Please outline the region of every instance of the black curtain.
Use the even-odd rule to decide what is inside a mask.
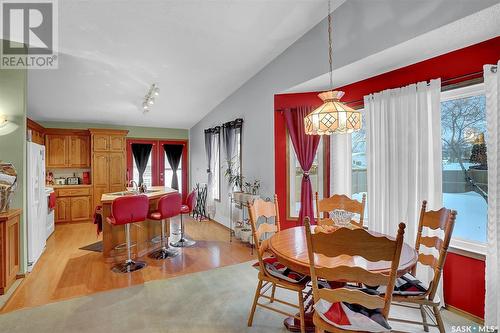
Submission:
[[[223,140],[225,153],[225,159],[227,164],[232,166],[230,172],[232,173],[236,171],[240,170],[240,156],[235,156],[236,145],[240,145],[242,142],[236,142],[236,134],[242,130],[243,119],[239,118],[236,120],[224,123],[222,127]],[[236,161],[234,160],[236,157]],[[241,134],[240,139],[241,141]],[[237,168],[237,170],[234,169]]]
[[[131,146],[134,159],[138,169],[139,173],[139,180],[138,185],[140,186],[144,183],[143,177],[152,148],[152,144],[143,144],[133,143]]]
[[[165,144],[163,147],[168,161],[171,167],[173,172],[171,184],[171,187],[176,190],[179,190],[178,185],[178,180],[177,171],[181,158],[183,150],[183,145]]]
[[[210,174],[211,172],[210,168],[211,166],[211,160],[212,140],[212,129],[205,129],[204,131],[205,143],[205,147],[207,162],[207,173]]]

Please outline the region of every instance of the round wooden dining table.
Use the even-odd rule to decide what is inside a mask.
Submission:
[[[283,230],[276,233],[269,239],[269,249],[281,263],[295,271],[306,275],[310,275],[310,270],[305,231],[305,227],[299,226]],[[317,267],[357,266],[373,272],[389,273],[391,268],[391,261],[386,261],[370,262],[361,257],[356,256],[342,255],[332,258],[319,255],[315,255],[315,262]],[[410,271],[417,262],[418,256],[416,250],[404,242],[402,249],[398,271],[398,276],[401,276]],[[300,331],[300,323],[296,322],[293,317],[285,319],[284,323],[288,330],[293,331]],[[306,313],[306,330],[314,332],[311,320]],[[370,231],[373,235],[384,236],[384,235]],[[389,238],[394,237],[385,236]]]

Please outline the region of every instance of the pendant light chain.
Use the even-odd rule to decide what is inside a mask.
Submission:
[[[310,135],[349,134],[361,129],[362,121],[362,117],[360,111],[352,108],[340,101],[344,94],[344,91],[334,91],[333,80],[333,50],[332,46],[333,42],[332,29],[332,13],[331,0],[328,0],[328,31],[329,53],[329,74],[330,86],[329,90],[321,93],[317,96],[324,102],[321,106],[317,107],[304,118],[305,134]]]
[[[330,88],[333,92],[333,64],[332,60],[333,56],[332,45],[332,23],[331,4],[331,0],[328,0],[328,22],[329,52],[329,67],[330,73],[329,71]]]

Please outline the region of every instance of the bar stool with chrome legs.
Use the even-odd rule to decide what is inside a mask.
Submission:
[[[196,242],[185,237],[184,225],[183,218],[183,214],[188,214],[192,212],[194,208],[196,201],[196,191],[194,190],[187,196],[186,203],[182,205],[180,213],[181,223],[181,230],[180,237],[179,241],[175,242],[176,243],[171,243],[172,246],[177,247],[188,247],[193,246]]]
[[[161,260],[174,257],[174,256],[178,255],[178,251],[169,247],[168,242],[168,238],[170,234],[170,220],[166,225],[167,230],[165,233],[165,220],[180,214],[181,210],[182,199],[180,193],[172,193],[164,196],[159,199],[157,207],[157,210],[149,215],[149,219],[154,220],[161,220],[161,236],[160,240],[161,244],[161,248],[151,253],[149,257],[154,259]]]
[[[127,259],[125,262],[115,265],[111,270],[118,273],[127,273],[139,270],[146,267],[146,263],[141,261],[132,261],[131,255],[130,223],[143,222],[146,220],[149,208],[149,201],[147,195],[135,195],[133,196],[126,196],[117,198],[112,202],[111,209],[111,216],[106,219],[108,223],[114,226],[125,225],[125,231],[127,254]]]

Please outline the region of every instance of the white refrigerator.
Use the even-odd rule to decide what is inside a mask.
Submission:
[[[28,210],[27,219],[27,231],[28,253],[28,271],[31,271],[45,249],[47,232],[47,218],[48,210],[47,197],[45,189],[45,147],[41,145],[30,142],[27,143],[27,190],[28,188],[27,205]]]

